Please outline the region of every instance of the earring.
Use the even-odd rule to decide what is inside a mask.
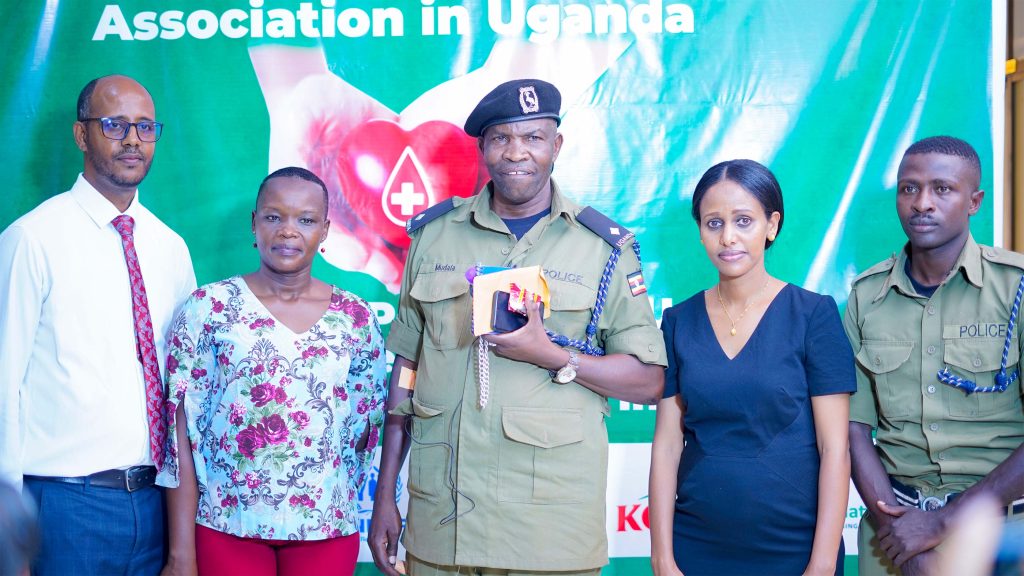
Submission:
[[[252,246],[254,247],[252,248],[256,248],[258,247],[256,242],[253,242]]]
[[[767,236],[767,240],[771,242],[774,242],[776,235],[774,234],[770,234]]]
[[[326,251],[327,250],[323,247],[320,247],[319,251],[322,253],[325,253]]]

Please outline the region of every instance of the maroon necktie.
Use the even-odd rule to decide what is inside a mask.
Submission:
[[[111,221],[115,228],[121,235],[125,259],[130,280],[132,295],[132,302],[138,358],[142,364],[146,391],[146,403],[149,426],[151,455],[158,470],[162,467],[164,442],[166,437],[166,427],[161,408],[163,401],[162,386],[156,352],[153,328],[146,291],[135,247],[133,233],[135,222],[130,216],[122,214]]]

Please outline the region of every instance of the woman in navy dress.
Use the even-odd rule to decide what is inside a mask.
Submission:
[[[769,169],[748,159],[720,163],[707,171],[694,190],[692,214],[699,227],[701,243],[719,274],[718,283],[666,311],[661,322],[669,357],[663,400],[658,405],[650,481],[651,562],[656,576],[842,574],[842,530],[846,512],[850,472],[847,435],[849,394],[856,389],[852,355],[834,300],[771,277],[765,267],[764,254],[783,226],[783,205],[780,187]]]

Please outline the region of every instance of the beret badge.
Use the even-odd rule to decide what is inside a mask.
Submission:
[[[535,88],[532,86],[527,86],[519,87],[519,101],[523,114],[528,114],[537,112],[541,109]]]

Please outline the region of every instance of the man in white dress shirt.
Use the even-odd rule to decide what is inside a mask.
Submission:
[[[109,75],[88,83],[79,96],[74,138],[84,155],[84,169],[70,191],[52,197],[13,223],[0,236],[0,327],[0,477],[30,492],[40,507],[41,551],[32,569],[35,574],[158,574],[163,562],[164,521],[161,492],[152,484],[159,458],[151,453],[151,434],[163,425],[150,424],[158,411],[147,410],[147,386],[156,371],[153,349],[162,375],[165,334],[176,306],[190,294],[196,283],[188,251],[182,239],[142,205],[136,188],[147,174],[161,130],[149,92],[134,79]],[[148,326],[139,314],[139,292],[146,296],[153,337],[143,336],[135,325]],[[114,228],[115,220],[134,224],[130,232]],[[137,262],[142,276],[129,271],[129,262]]]

